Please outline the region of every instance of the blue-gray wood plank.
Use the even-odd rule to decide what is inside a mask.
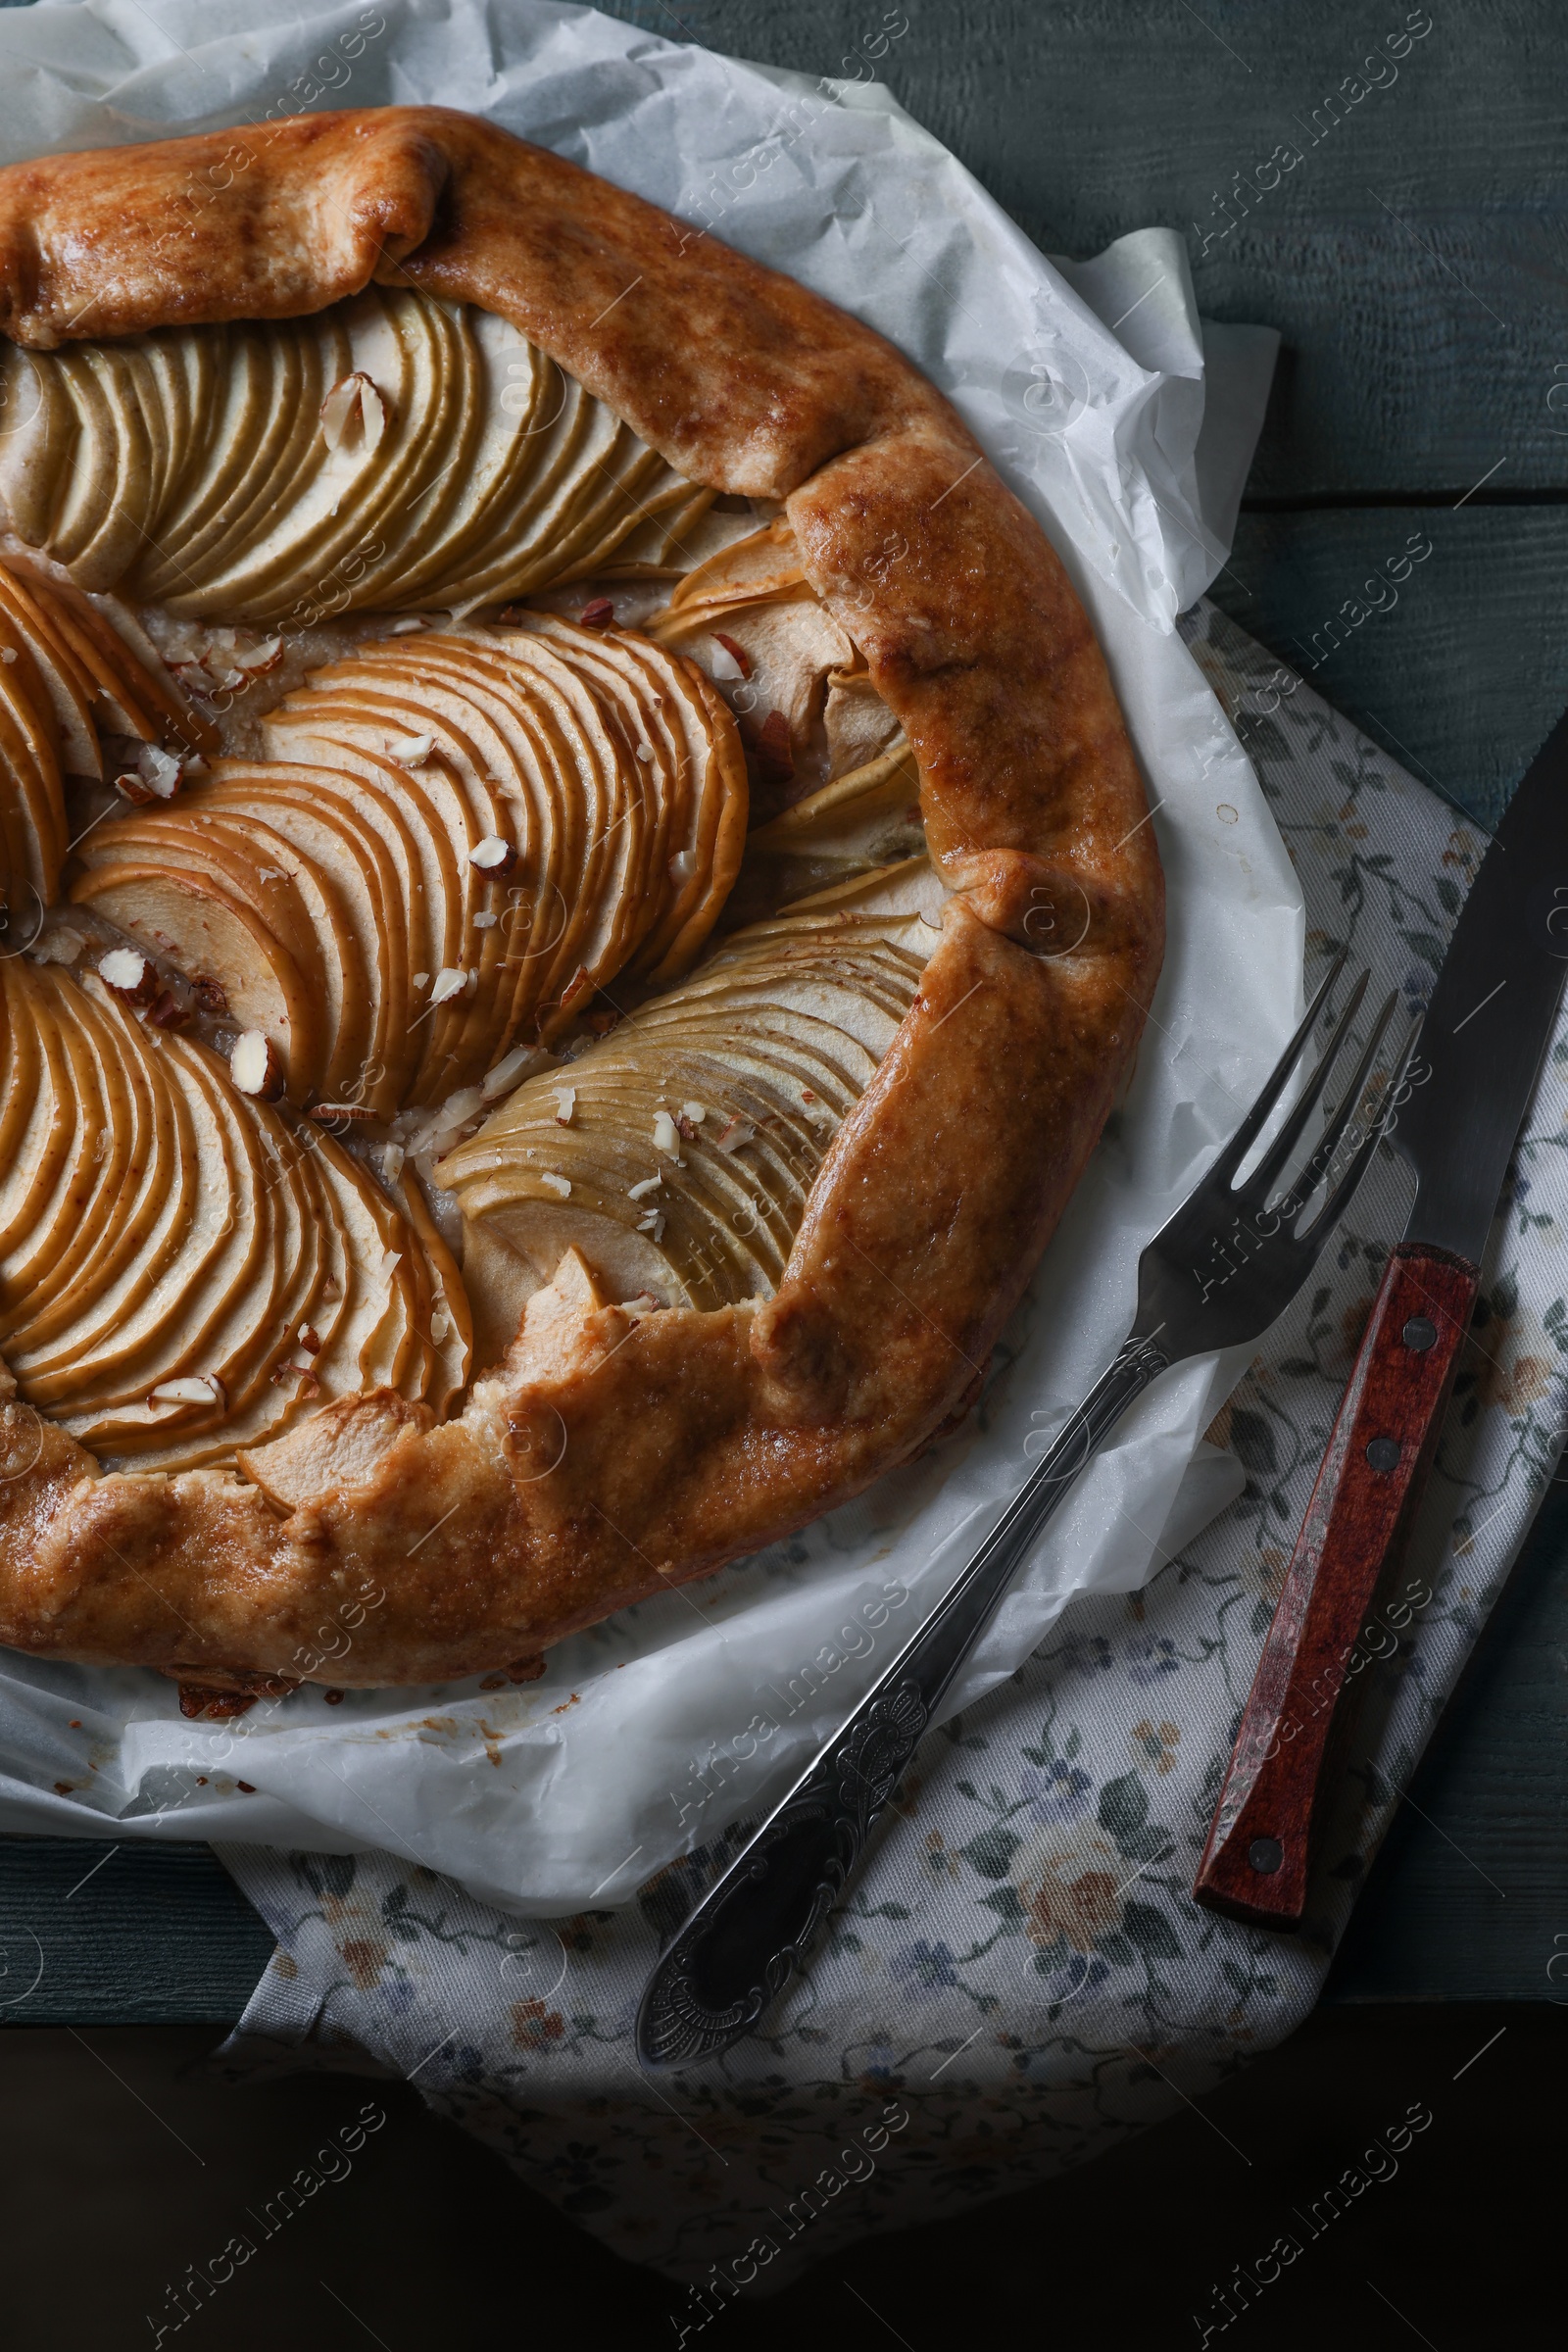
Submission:
[[[1429,530],[1435,550],[1392,611],[1369,618],[1310,673],[1330,699],[1429,781],[1483,820],[1494,819],[1568,695],[1562,582],[1568,578],[1568,197],[1562,164],[1568,51],[1551,0],[1472,0],[1462,13],[1439,5],[1402,56],[1397,34],[1426,11],[1320,0],[1310,9],[1221,0],[608,0],[608,12],[652,30],[808,73],[880,76],[1047,249],[1084,254],[1148,221],[1183,229],[1205,313],[1279,326],[1283,361],[1231,561],[1214,593],[1234,617],[1289,662],[1312,662],[1314,636],[1414,526]],[[1568,1489],[1554,1494],[1378,1864],[1334,1975],[1334,1998],[1548,1998],[1559,1934],[1568,1840]],[[123,1847],[79,1886],[106,1847],[32,1838],[0,1843],[0,2020],[218,2020],[235,2015],[270,1947],[266,1934],[203,1848]]]

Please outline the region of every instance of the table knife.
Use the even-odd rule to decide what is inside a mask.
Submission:
[[[1391,1139],[1412,1167],[1418,1186],[1405,1229],[1390,1256],[1289,1567],[1235,1743],[1193,1891],[1200,1903],[1258,1925],[1291,1930],[1303,1918],[1315,1826],[1346,1731],[1345,1688],[1382,1575],[1398,1557],[1424,1486],[1478,1293],[1483,1250],[1568,976],[1568,715],[1564,715],[1528,769],[1477,872],[1429,1001],[1406,1100],[1395,1115]]]

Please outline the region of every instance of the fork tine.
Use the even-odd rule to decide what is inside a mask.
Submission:
[[[1348,950],[1341,950],[1296,1032],[1250,1109],[1208,1172],[1208,1183],[1228,1183],[1265,1125],[1308,1043],[1326,1000],[1342,974],[1348,959]]]
[[[1363,969],[1356,982],[1312,1073],[1299,1098],[1249,1180],[1249,1188],[1265,1198],[1296,1149],[1325,1090],[1369,984],[1370,974]]]
[[[1399,1087],[1409,1063],[1420,1033],[1421,1020],[1419,1015],[1410,1027],[1388,1083],[1379,1111],[1348,1168],[1308,1227],[1298,1235],[1298,1240],[1314,1249],[1327,1237],[1355,1192],[1384,1133]],[[1396,1000],[1392,994],[1380,1015],[1378,1037],[1391,1016]],[[1369,1064],[1371,1054],[1379,1038],[1375,1037],[1362,1065]],[[1332,1157],[1332,1150],[1317,1174],[1320,1178]],[[1352,1101],[1359,1100],[1359,1087]]]
[[[1376,1016],[1365,1050],[1360,1056],[1340,1106],[1301,1170],[1294,1188],[1304,1204],[1328,1171],[1348,1126],[1362,1102],[1370,1073],[1397,1003],[1397,992],[1391,992]],[[1380,1130],[1381,1116],[1370,1123]]]

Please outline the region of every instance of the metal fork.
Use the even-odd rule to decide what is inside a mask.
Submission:
[[[1366,990],[1362,972],[1314,1070],[1253,1167],[1242,1172],[1301,1061],[1322,1009],[1346,963],[1341,955],[1255,1102],[1199,1185],[1142,1254],[1134,1326],[1110,1366],[1068,1421],[965,1570],[749,1843],[701,1900],[651,1975],[638,2015],[638,2053],[649,2066],[686,2062],[715,2054],[751,2032],[801,1962],[859,1863],[869,1836],[949,1687],[1057,1506],[1105,1436],[1153,1378],[1175,1363],[1258,1337],[1273,1323],[1309,1274],[1370,1162],[1415,1039],[1413,1029],[1349,1161],[1308,1223],[1300,1220],[1327,1178],[1358,1105],[1397,999],[1387,998],[1336,1112],[1288,1192],[1276,1189],[1320,1101]]]

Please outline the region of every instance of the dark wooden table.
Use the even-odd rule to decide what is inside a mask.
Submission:
[[[1186,231],[1201,307],[1215,318],[1271,322],[1285,337],[1279,377],[1230,563],[1214,593],[1235,618],[1288,661],[1311,662],[1314,635],[1420,518],[1436,550],[1396,607],[1369,619],[1313,672],[1322,691],[1413,770],[1482,821],[1494,821],[1532,753],[1568,701],[1568,230],[1563,141],[1568,80],[1560,12],[1544,0],[1481,0],[1426,12],[1317,0],[1311,9],[1238,0],[609,0],[609,12],[656,31],[812,74],[879,74],[1046,249],[1087,255],[1132,227],[1160,221]],[[1552,1998],[1548,1964],[1568,1947],[1568,1492],[1554,1492],[1366,1891],[1329,1989],[1335,1999]],[[0,2019],[221,2022],[236,2015],[270,1950],[270,1937],[204,1848],[124,1846],[80,1884],[108,1847],[31,1838],[0,1842]],[[33,1972],[34,1937],[46,1956],[43,1981],[24,2005],[2,2005]]]

